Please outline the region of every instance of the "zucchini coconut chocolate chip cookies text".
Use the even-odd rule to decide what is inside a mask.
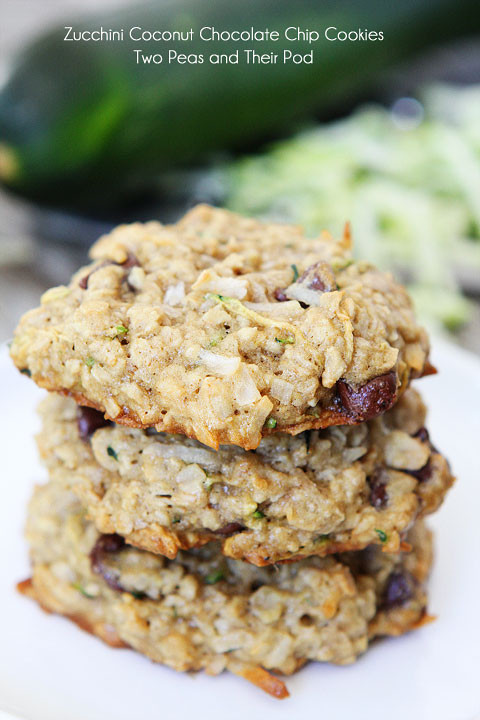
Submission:
[[[426,583],[432,559],[432,540],[424,518],[440,506],[453,480],[448,462],[432,443],[425,425],[426,409],[412,381],[431,373],[428,336],[417,323],[407,291],[388,274],[352,257],[349,228],[336,240],[327,233],[308,239],[298,227],[265,223],[206,206],[198,206],[173,226],[154,222],[120,226],[93,245],[91,264],[78,270],[69,284],[46,291],[39,306],[21,318],[10,352],[17,367],[50,392],[40,406],[42,424],[37,447],[51,479],[33,492],[26,532],[31,548],[32,577],[18,587],[46,609],[64,615],[114,647],[128,646],[179,671],[235,672],[279,699],[289,695],[283,679],[309,661],[352,663],[376,636],[398,635],[428,622]]]

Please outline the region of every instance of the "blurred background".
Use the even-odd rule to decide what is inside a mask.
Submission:
[[[396,273],[409,286],[422,319],[431,328],[480,353],[480,7],[472,0],[409,0],[395,4],[377,0],[298,0],[295,4],[287,0],[217,0],[207,5],[199,0],[164,0],[132,5],[122,0],[1,0],[0,37],[0,342],[9,340],[20,314],[38,303],[39,295],[48,287],[66,282],[80,263],[86,262],[89,244],[117,223],[149,219],[173,222],[190,206],[202,200],[263,218],[299,222],[313,235],[325,227],[339,235],[346,220],[351,221],[357,255]],[[135,65],[131,49],[139,46],[146,52],[235,52],[239,43],[194,44],[187,49],[174,43],[64,43],[64,24],[78,28],[139,26],[167,30],[213,25],[219,29],[300,27],[384,30],[384,42],[317,42],[314,65]],[[281,53],[283,44],[250,43],[240,46]],[[304,54],[313,48],[301,40],[287,47]]]

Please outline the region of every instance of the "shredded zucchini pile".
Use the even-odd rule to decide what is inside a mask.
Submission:
[[[362,109],[347,119],[315,128],[275,145],[265,154],[235,162],[222,172],[222,183],[227,187],[226,206],[235,211],[264,218],[300,223],[310,235],[326,228],[339,235],[346,220],[351,220],[356,255],[394,272],[409,285],[422,319],[432,326],[454,329],[469,319],[469,303],[462,293],[462,286],[480,291],[480,85],[466,88],[441,86],[429,89],[421,104],[413,100],[398,102],[391,111],[376,106]]]

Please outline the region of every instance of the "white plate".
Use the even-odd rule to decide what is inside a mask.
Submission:
[[[294,719],[317,717],[327,720],[406,720],[472,720],[480,715],[480,523],[480,361],[455,347],[437,341],[433,359],[441,373],[418,383],[431,409],[429,423],[433,440],[451,460],[459,480],[441,511],[431,521],[436,531],[436,561],[431,582],[430,611],[438,616],[438,621],[406,636],[377,642],[356,664],[344,668],[312,663],[287,681],[292,698],[276,701],[242,680],[227,674],[214,678],[181,674],[154,664],[131,651],[111,649],[62,618],[46,615],[32,602],[14,591],[15,582],[28,576],[27,551],[22,536],[25,508],[33,483],[44,478],[37,459],[33,436],[38,424],[33,410],[42,393],[12,368],[4,349],[0,354],[0,435],[2,447],[0,548],[3,560],[0,578],[0,711],[31,720],[162,720],[194,718],[198,720]]]

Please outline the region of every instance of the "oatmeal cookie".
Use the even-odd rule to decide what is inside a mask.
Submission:
[[[120,533],[129,544],[174,558],[178,552],[218,539],[225,555],[261,566],[301,556],[323,555],[361,548],[373,543],[381,544],[386,551],[398,552],[405,532],[417,518],[437,510],[453,480],[447,461],[432,447],[425,429],[425,408],[417,392],[409,388],[392,410],[373,420],[354,426],[334,427],[320,431],[307,431],[294,437],[282,433],[263,439],[256,451],[246,451],[233,446],[222,446],[218,452],[187,438],[106,423],[102,415],[90,409],[78,408],[73,400],[51,394],[42,404],[43,428],[38,438],[39,450],[52,478],[77,493],[100,533]]]
[[[32,580],[20,584],[20,589],[35,598],[46,610],[63,614],[115,647],[129,646],[152,659],[180,671],[203,669],[214,676],[226,669],[243,676],[279,698],[288,694],[283,682],[269,671],[291,674],[310,660],[347,664],[367,649],[368,640],[378,634],[400,634],[425,621],[426,596],[423,587],[431,561],[431,537],[423,525],[417,524],[409,535],[413,552],[391,555],[373,547],[360,553],[305,560],[275,568],[260,568],[224,557],[213,542],[197,551],[181,552],[175,561],[127,546],[118,535],[100,535],[88,520],[77,498],[54,482],[36,489],[30,508],[27,530],[33,569]]]
[[[375,417],[391,407],[411,379],[430,371],[426,332],[416,322],[408,294],[390,275],[351,258],[349,235],[336,242],[326,233],[317,238],[306,238],[298,227],[262,223],[207,206],[198,206],[175,225],[164,226],[156,222],[119,227],[92,246],[93,263],[77,272],[69,285],[51,289],[43,295],[40,307],[26,314],[18,326],[10,352],[17,366],[43,387],[71,395],[81,404],[96,408],[117,423],[186,435],[216,449],[221,444],[234,444],[248,450],[256,448],[264,435],[279,431],[292,434],[332,425],[353,424]]]

